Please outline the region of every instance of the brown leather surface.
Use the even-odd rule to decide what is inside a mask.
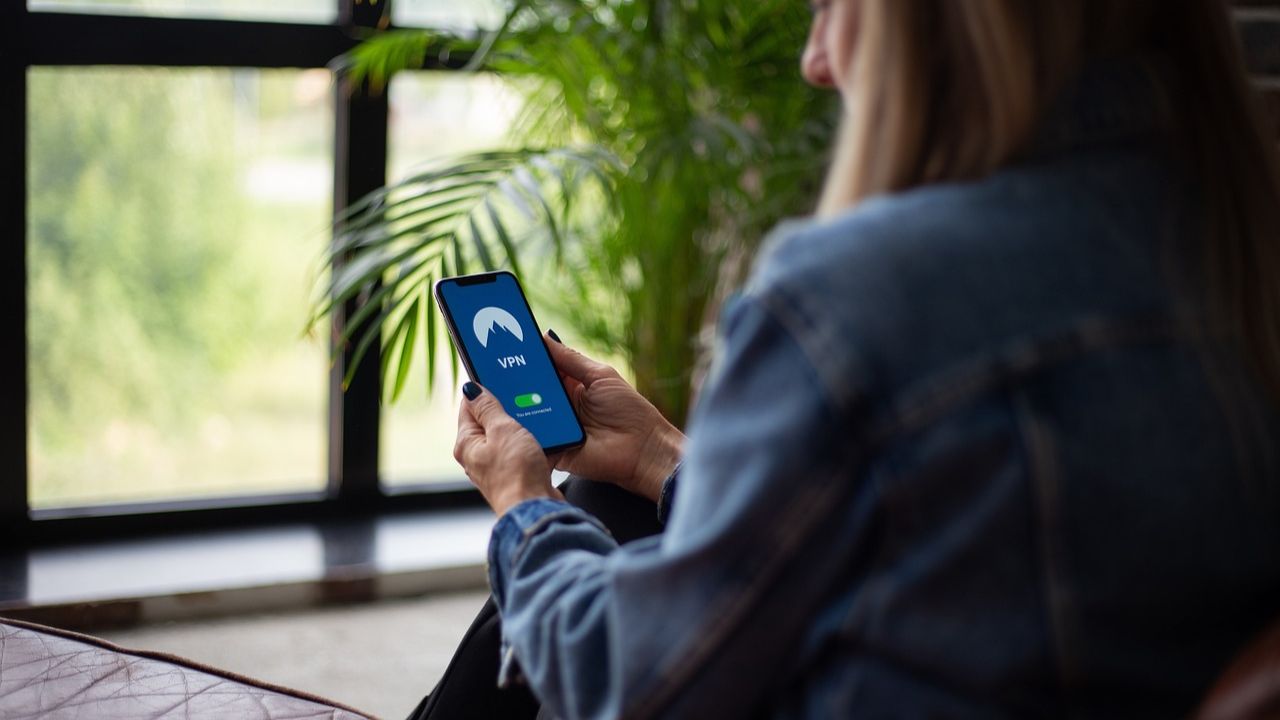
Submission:
[[[0,622],[0,719],[19,720],[30,718],[111,718],[147,720],[154,718],[222,719],[361,720],[373,717],[313,695],[283,688],[172,656],[124,649],[102,640],[65,631],[5,619]]]
[[[1197,720],[1243,720],[1280,718],[1280,622],[1276,622],[1231,664],[1212,689],[1196,716]]]

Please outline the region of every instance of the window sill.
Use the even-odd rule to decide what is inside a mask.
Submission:
[[[193,533],[174,533],[136,539],[0,551],[0,615],[71,629],[88,630],[190,618],[288,609],[486,587],[485,554],[494,516],[485,508],[446,511],[403,512],[360,519],[338,519]]]

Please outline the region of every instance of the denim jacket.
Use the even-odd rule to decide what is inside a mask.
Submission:
[[[715,362],[689,422],[689,441],[664,534],[620,547],[588,513],[550,499],[521,503],[499,519],[490,542],[490,581],[502,613],[507,672],[517,663],[537,695],[560,718],[589,718],[1177,716],[1191,711],[1225,661],[1280,610],[1280,515],[1274,465],[1247,474],[1241,437],[1276,446],[1275,412],[1236,363],[1215,384],[1206,355],[1178,319],[1185,304],[1170,288],[1169,249],[1198,242],[1196,193],[1168,152],[1154,87],[1140,69],[1118,66],[1085,74],[1042,127],[1031,150],[1004,170],[978,181],[936,185],[866,201],[838,219],[789,223],[775,231],[745,290],[722,310]]]

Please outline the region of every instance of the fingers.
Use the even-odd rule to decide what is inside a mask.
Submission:
[[[547,456],[548,467],[553,470],[557,468],[564,457],[567,451],[562,451],[557,453]]]
[[[468,384],[480,392],[467,400],[463,404],[474,420],[481,428],[488,429],[499,423],[512,420],[497,398],[474,383]]]
[[[581,451],[580,449],[571,449],[558,454],[554,457],[554,469],[572,473],[572,469],[574,461],[579,455]]]
[[[561,374],[561,380],[567,394],[571,402],[575,408],[581,410],[581,405],[585,391],[585,386],[581,382],[574,378],[567,375]]]
[[[477,421],[474,416],[469,402],[465,401],[460,404],[458,420],[458,427],[460,436],[464,433],[472,433],[477,432],[483,435],[483,429]]]
[[[453,451],[453,455],[456,461],[465,468],[466,464],[465,460],[468,449],[478,440],[483,439],[484,431],[472,414],[470,407],[470,403],[465,400],[460,404],[458,422],[458,431]]]
[[[605,378],[620,377],[618,373],[610,366],[596,361],[568,347],[557,341],[548,334],[546,344],[558,371],[586,386],[590,386],[594,381]]]
[[[533,435],[509,416],[497,398],[473,382],[466,382],[463,387],[464,399],[459,410],[459,427],[454,449],[454,457],[462,467],[467,476],[499,516],[517,502],[536,497],[559,497],[548,483],[552,466]]]

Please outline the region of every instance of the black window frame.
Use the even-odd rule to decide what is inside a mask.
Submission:
[[[27,71],[34,66],[102,66],[285,68],[324,68],[376,29],[390,29],[391,0],[336,0],[336,21],[326,24],[32,11],[23,0],[0,3],[0,126],[11,129],[0,134],[0,188],[5,204],[0,224],[0,282],[0,302],[7,309],[6,350],[0,356],[0,375],[7,383],[0,400],[0,537],[25,545],[81,541],[105,537],[265,523],[306,521],[403,510],[442,509],[478,506],[483,501],[460,474],[458,480],[392,488],[382,486],[379,475],[380,403],[379,352],[373,347],[363,359],[348,390],[341,390],[348,359],[339,351],[329,378],[327,482],[323,491],[182,499],[32,510],[29,503],[26,268],[27,226]],[[334,78],[334,211],[386,183],[388,127],[387,93],[350,92],[343,77]],[[423,70],[459,70],[469,58],[458,54],[428,53]],[[337,329],[355,309],[350,303],[332,319]]]

